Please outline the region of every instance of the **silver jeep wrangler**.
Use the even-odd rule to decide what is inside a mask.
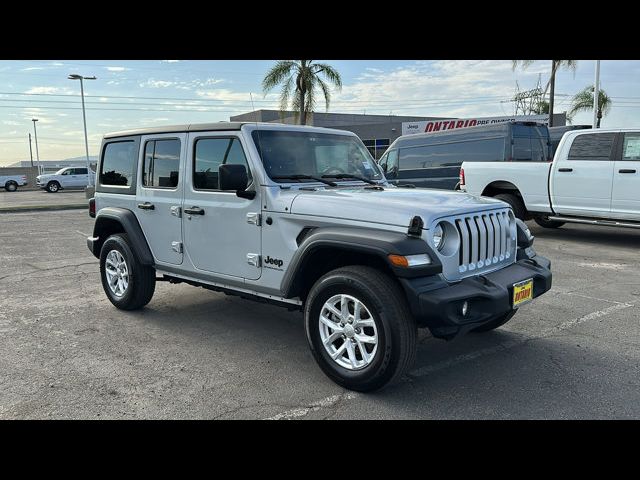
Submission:
[[[321,369],[334,381],[347,388],[360,391],[375,390],[400,377],[415,360],[417,327],[428,327],[435,337],[449,339],[469,331],[489,331],[507,322],[521,305],[548,291],[551,286],[550,262],[533,251],[531,233],[504,202],[453,191],[411,188],[389,184],[361,141],[351,132],[321,128],[252,123],[219,123],[143,129],[105,135],[101,148],[95,197],[90,200],[90,214],[96,222],[87,246],[100,261],[101,280],[110,303],[123,310],[139,309],[151,301],[157,281],[181,282],[303,311],[306,336],[313,354]]]

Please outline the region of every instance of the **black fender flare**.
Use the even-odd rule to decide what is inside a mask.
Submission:
[[[140,225],[134,213],[130,210],[124,208],[114,207],[105,207],[98,211],[96,217],[93,232],[93,238],[88,238],[88,245],[94,256],[99,259],[101,246],[112,231],[111,226],[115,222],[121,225],[123,232],[127,234],[131,246],[142,265],[154,266],[154,259]]]
[[[386,263],[397,277],[413,278],[434,275],[442,272],[442,265],[437,256],[423,238],[402,233],[363,227],[316,227],[311,230],[300,244],[290,261],[289,266],[282,280],[280,289],[284,298],[290,298],[297,295],[296,286],[304,273],[308,261],[318,249],[327,248],[363,253],[378,257]],[[389,260],[388,255],[412,255],[427,253],[431,259],[431,264],[425,266],[405,268],[395,266]]]

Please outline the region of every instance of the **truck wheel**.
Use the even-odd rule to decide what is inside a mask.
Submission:
[[[51,193],[55,193],[59,191],[60,187],[59,183],[56,181],[52,181],[48,183],[46,187],[46,190]]]
[[[551,220],[548,219],[548,216],[536,216],[535,218],[534,216],[534,221],[539,225],[545,228],[558,228],[564,225],[566,222]]]
[[[521,220],[525,221],[527,216],[527,211],[525,206],[521,199],[515,195],[511,194],[497,194],[494,198],[498,199],[507,203],[511,206],[515,216]]]
[[[121,310],[131,310],[138,309],[148,304],[154,294],[155,286],[155,270],[151,267],[142,265],[129,245],[127,234],[116,234],[108,237],[101,248],[100,259],[100,271],[103,288],[112,304]]]
[[[5,190],[9,192],[13,192],[16,191],[18,186],[17,183],[13,182],[14,181],[10,181],[5,184]]]
[[[514,316],[517,311],[517,309],[506,314],[496,318],[487,323],[473,329],[470,331],[476,333],[480,333],[490,331],[495,329],[505,324]]]
[[[338,384],[346,388],[364,392],[378,389],[399,378],[412,365],[415,358],[417,328],[400,287],[388,276],[376,269],[364,266],[348,266],[331,271],[319,279],[313,286],[305,303],[304,313],[306,334],[313,356],[324,373]]]

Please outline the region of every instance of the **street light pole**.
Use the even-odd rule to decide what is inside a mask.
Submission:
[[[89,153],[88,146],[88,140],[86,120],[85,105],[84,99],[83,80],[95,80],[96,76],[86,77],[76,74],[72,74],[68,76],[68,79],[76,80],[80,80],[83,118],[84,131],[85,141],[86,159],[88,179],[88,183],[87,187],[92,187],[92,178],[91,180],[92,171],[90,167]]]
[[[39,120],[34,118],[32,120],[34,128],[35,145],[36,149],[36,156],[39,175],[43,174],[41,167],[39,156],[38,143],[37,139],[37,135],[36,122]]]
[[[593,129],[597,128],[598,114],[599,93],[600,75],[600,60],[596,60],[595,78],[594,87],[594,91],[593,96],[594,94],[593,109]]]
[[[30,159],[31,167],[33,167],[33,155],[32,148],[31,135],[30,133],[28,134],[30,153]]]

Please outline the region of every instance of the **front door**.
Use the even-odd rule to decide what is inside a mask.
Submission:
[[[227,132],[217,133],[189,133],[189,143],[183,219],[185,239],[185,250],[191,261],[197,269],[217,274],[255,280],[261,276],[261,269],[258,257],[261,253],[261,228],[257,220],[261,211],[260,188],[255,187],[257,194],[254,199],[239,198],[234,191],[223,191],[219,190],[218,171],[220,165],[232,163],[246,165],[248,172],[250,186],[253,181],[242,138]]]
[[[568,159],[552,163],[552,202],[555,213],[567,215],[590,216],[605,218],[610,217],[614,165],[613,156],[613,149],[616,133],[581,134],[575,138],[569,150]]]
[[[75,186],[74,183],[74,168],[68,168],[61,173],[58,178],[59,178],[60,183],[63,188],[72,188]]]
[[[182,264],[183,258],[181,209],[184,179],[184,160],[186,152],[186,133],[173,134],[166,134],[143,136],[141,140],[140,156],[138,164],[136,203],[135,214],[141,226],[156,262],[177,265]]]
[[[612,203],[612,217],[618,219],[635,220],[640,222],[640,132],[626,132],[621,134],[621,147],[614,163]]]

